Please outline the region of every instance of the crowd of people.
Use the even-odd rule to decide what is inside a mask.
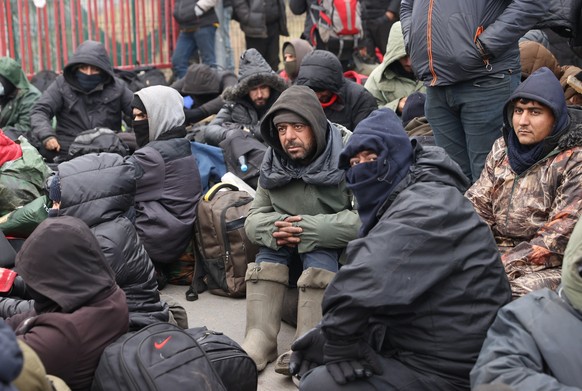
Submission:
[[[434,9],[431,0],[360,0],[363,39],[346,54],[334,52],[331,41],[322,42],[310,12],[313,0],[290,0],[291,12],[306,15],[304,32],[280,45],[280,36],[287,36],[284,1],[200,0],[192,11],[185,1],[176,1],[176,11],[194,12],[194,20],[179,21],[180,33],[173,55],[173,84],[149,86],[134,92],[117,76],[103,43],[90,40],[80,43],[59,76],[42,92],[29,82],[16,59],[0,57],[0,342],[0,390],[88,390],[103,350],[122,335],[162,321],[189,328],[184,308],[161,293],[170,269],[190,250],[197,206],[209,184],[193,144],[222,148],[225,160],[240,157],[231,138],[241,134],[259,146],[256,176],[241,177],[256,193],[244,225],[247,238],[260,248],[246,270],[246,330],[241,345],[261,372],[272,361],[278,374],[295,377],[300,390],[582,390],[582,243],[582,67],[582,61],[565,52],[547,26],[574,28],[552,2],[504,1],[450,1]],[[234,67],[226,23],[232,18],[241,24],[247,47]],[[276,342],[282,320],[297,327],[290,351],[280,352]],[[374,66],[369,74],[349,73],[352,56],[366,56]],[[82,154],[71,150],[78,144],[89,145]]]

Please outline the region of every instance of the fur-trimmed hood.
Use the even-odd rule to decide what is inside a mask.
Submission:
[[[247,95],[251,88],[261,85],[266,85],[275,90],[281,92],[285,90],[288,86],[286,82],[277,73],[273,71],[268,63],[256,49],[252,48],[246,50],[241,56],[239,66],[238,83],[234,86],[229,87],[225,89],[222,95],[224,100],[235,101],[243,98]]]

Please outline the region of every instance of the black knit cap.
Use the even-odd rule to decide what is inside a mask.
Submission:
[[[147,114],[147,111],[141,99],[138,95],[134,95],[131,105],[132,108],[136,108],[142,112],[142,113]]]

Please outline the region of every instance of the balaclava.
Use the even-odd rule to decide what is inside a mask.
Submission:
[[[409,138],[403,128],[401,121],[393,111],[388,109],[378,109],[372,113],[358,124],[340,156],[339,168],[346,170],[346,177],[347,187],[353,192],[358,204],[358,211],[362,224],[359,236],[364,237],[378,222],[378,213],[381,207],[397,186],[406,176],[413,161],[413,149]],[[350,167],[349,161],[354,155],[365,150],[373,150],[378,156],[377,160],[360,164]]]
[[[298,66],[296,58],[295,60],[291,61],[285,61],[284,63],[284,67],[286,74],[287,72],[288,77],[293,78],[297,75],[298,70]],[[290,43],[289,43],[284,46],[283,54],[289,54],[295,57],[296,56],[296,52],[294,46]]]
[[[142,120],[132,120],[132,127],[136,136],[136,142],[138,147],[142,147],[146,145],[149,141],[149,121],[147,118]],[[145,114],[147,114],[146,109],[141,99],[138,95],[134,95],[131,105],[132,109],[136,108]]]
[[[104,71],[101,70],[101,72],[96,74],[88,75],[84,73],[77,69],[76,73],[76,77],[80,87],[86,92],[89,92],[96,88],[98,85],[104,81]]]

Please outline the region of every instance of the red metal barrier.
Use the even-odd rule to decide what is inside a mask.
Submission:
[[[30,77],[39,70],[48,69],[60,72],[77,46],[85,40],[90,39],[102,42],[108,50],[115,68],[130,69],[138,65],[152,65],[162,68],[171,67],[171,53],[178,35],[178,30],[172,16],[172,12],[175,0],[48,0],[46,7],[36,9],[31,0],[5,0],[0,2],[0,56],[9,56],[20,61],[25,72]]]

